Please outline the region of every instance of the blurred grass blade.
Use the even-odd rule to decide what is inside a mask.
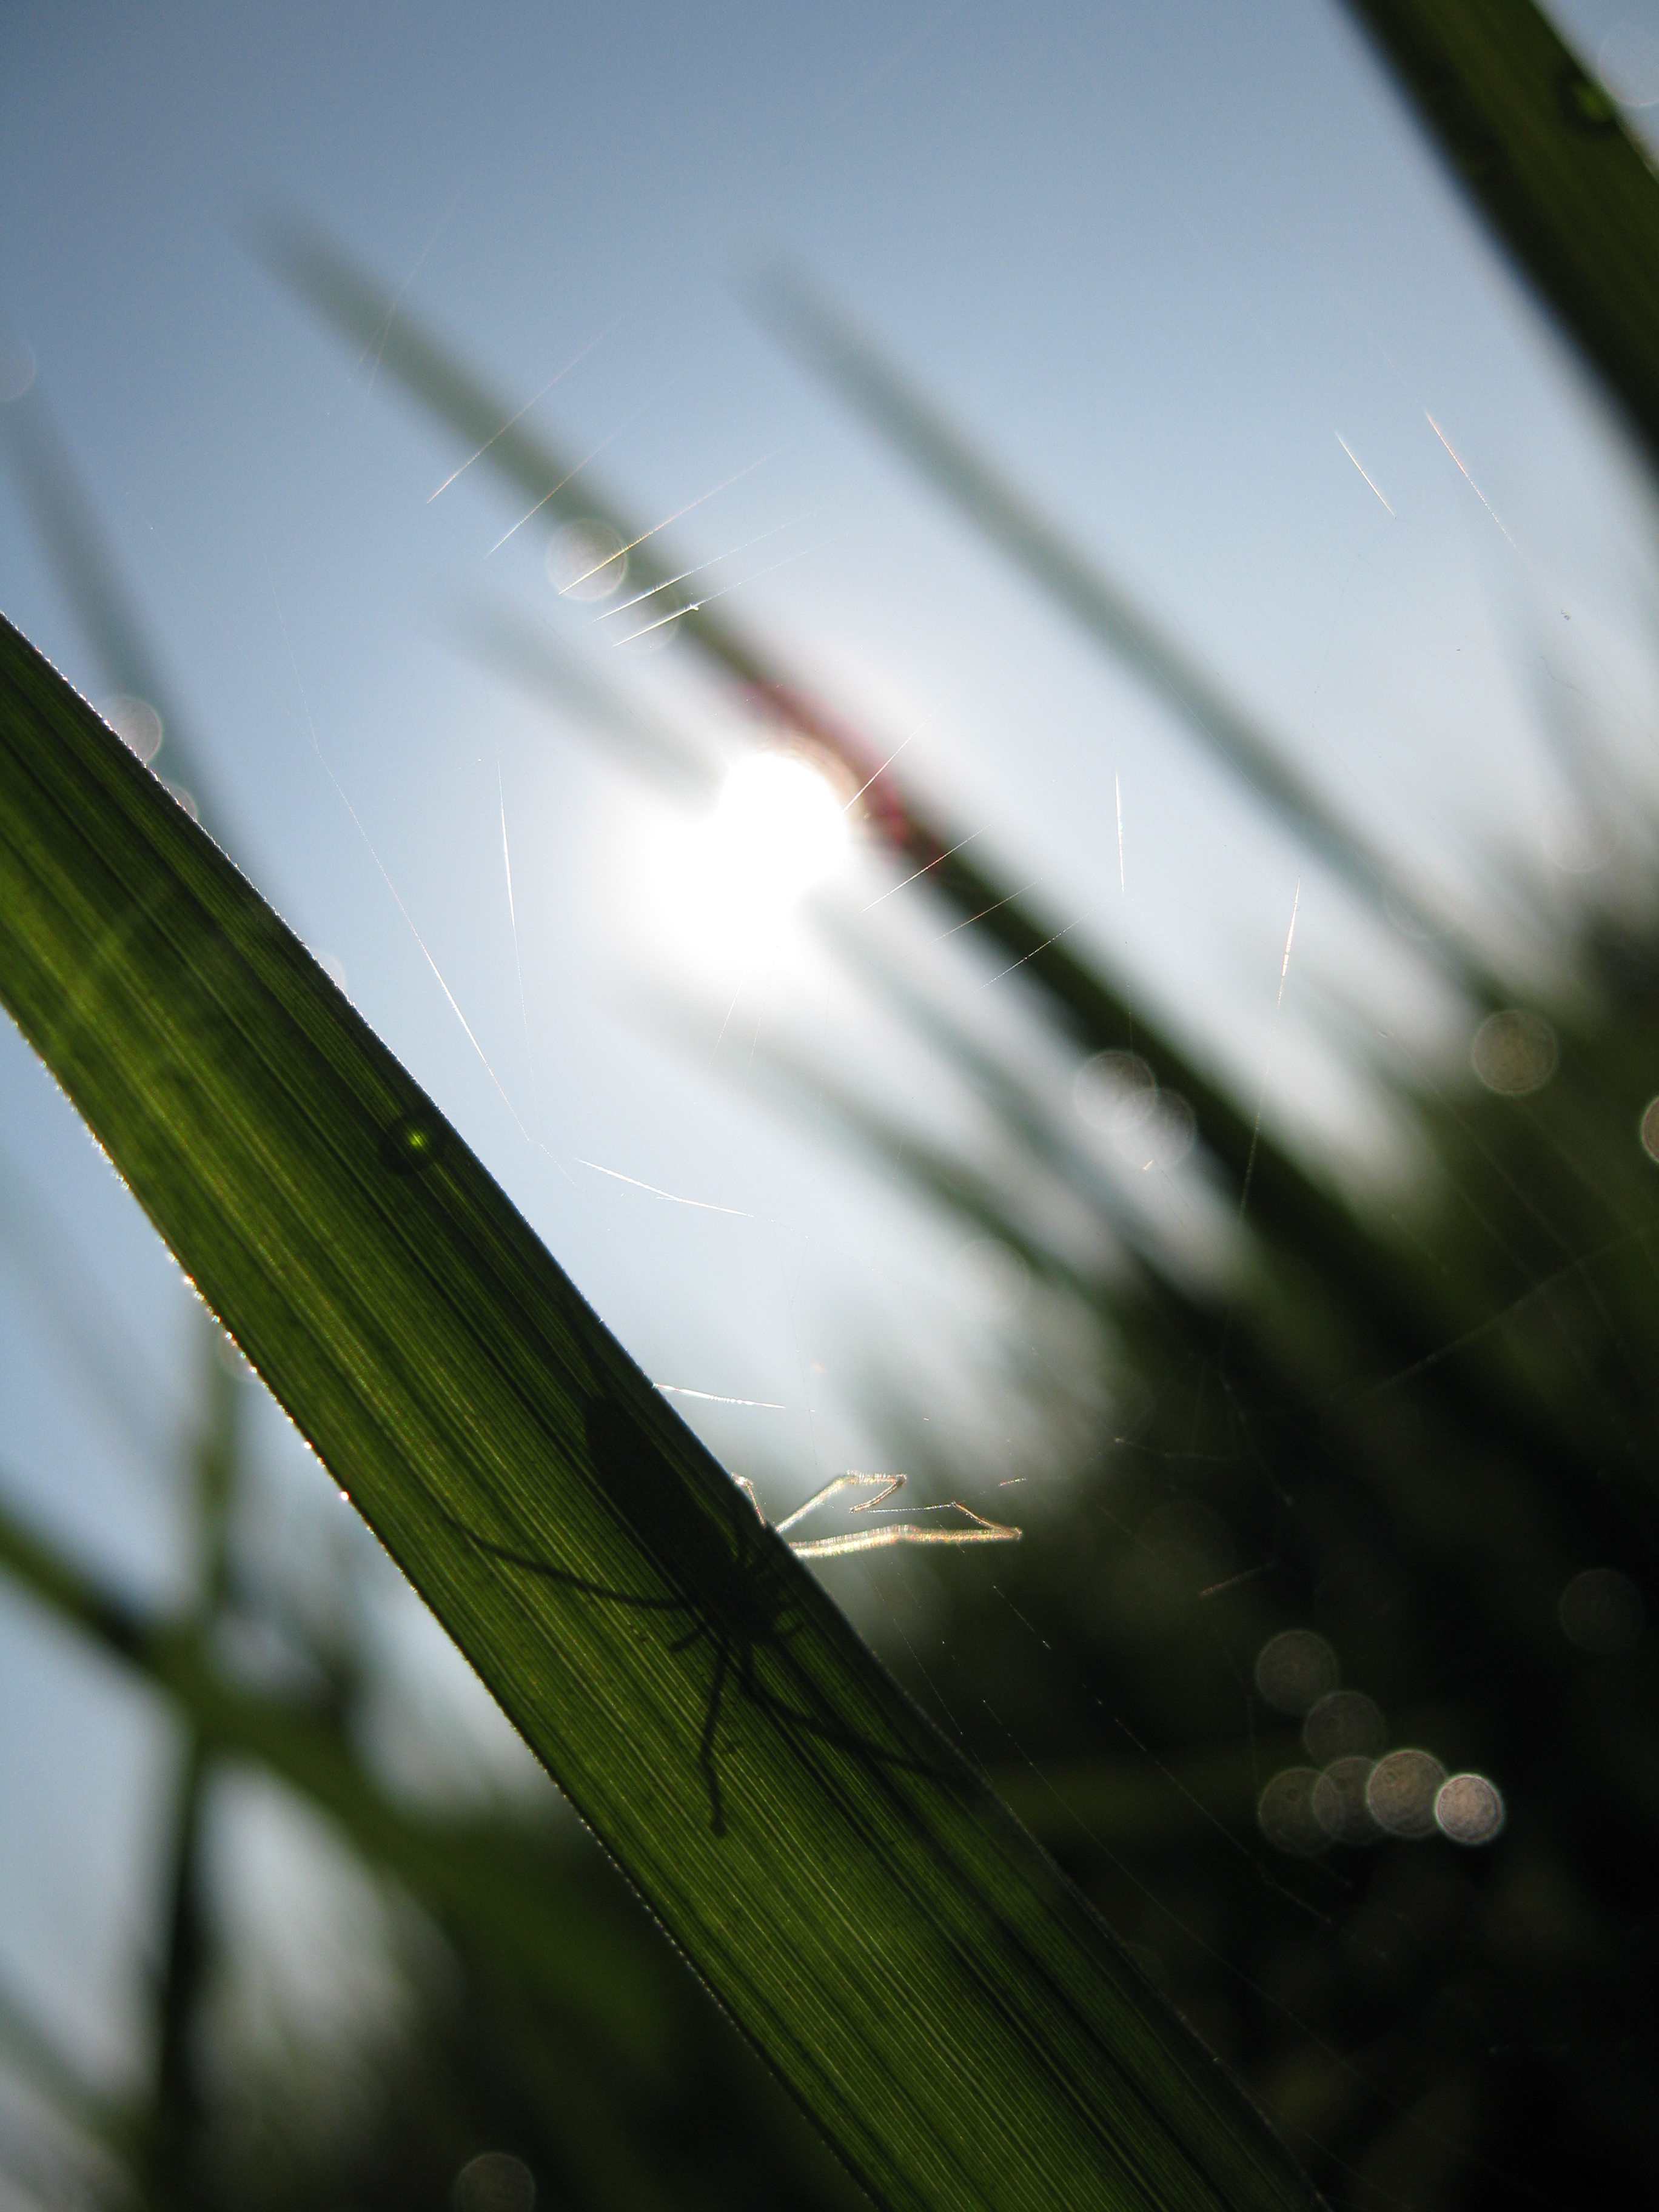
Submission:
[[[211,1769],[209,1751],[198,1731],[189,1729],[173,1794],[169,1871],[159,1983],[155,1991],[155,2069],[150,2106],[141,2136],[145,2199],[161,2204],[183,2202],[188,2194],[189,2149],[205,2106],[196,2033],[198,2009],[209,1975],[210,1948],[204,1869]],[[197,1310],[196,1353],[202,1382],[197,1429],[188,1449],[198,1551],[192,1626],[204,1642],[222,1606],[229,1570],[230,1518],[240,1482],[244,1425],[240,1387],[223,1354],[222,1339],[211,1318]]]
[[[1107,574],[1030,502],[860,331],[798,274],[774,266],[751,289],[768,325],[943,494],[1172,710],[1334,872],[1373,905],[1410,903],[1368,840],[1295,771],[1270,736]]]
[[[514,1837],[501,1821],[446,1820],[394,1802],[370,1778],[326,1712],[226,1680],[210,1663],[195,1625],[153,1619],[74,1567],[0,1505],[0,1566],[37,1600],[168,1697],[207,1752],[258,1762],[338,1823],[360,1850],[392,1870],[419,1896],[507,1965],[528,1969],[583,2014],[588,2032],[625,2039],[631,2015],[625,1994],[607,1989],[596,1977],[605,1954],[592,1948],[531,1836]]]
[[[1524,272],[1626,410],[1654,459],[1659,459],[1659,185],[1648,156],[1626,130],[1614,100],[1586,70],[1541,10],[1526,0],[1348,0],[1387,59],[1459,183],[1476,202]]]
[[[101,667],[102,678],[110,692],[134,695],[157,712],[164,732],[155,772],[187,789],[204,827],[225,843],[224,820],[211,778],[185,732],[173,696],[149,646],[109,539],[38,377],[21,398],[0,408],[0,439],[39,540]]]
[[[1070,927],[1014,889],[1012,878],[984,860],[985,840],[963,851],[962,834],[921,804],[889,766],[871,775],[885,757],[817,707],[805,690],[785,678],[773,658],[724,618],[704,610],[682,618],[692,639],[787,727],[840,758],[868,788],[864,799],[875,828],[907,860],[922,890],[974,922],[976,936],[1004,953],[1009,975],[1043,990],[1085,1050],[1133,1046],[1152,1065],[1161,1086],[1182,1095],[1194,1109],[1204,1140],[1239,1187],[1249,1169],[1255,1224],[1325,1270],[1333,1284],[1370,1299],[1366,1325],[1380,1333],[1390,1362],[1401,1364],[1436,1348],[1401,1285],[1343,1205],[1319,1186],[1244,1107],[1085,953]],[[258,250],[301,296],[471,445],[488,465],[554,512],[597,517],[629,542],[638,531],[522,423],[521,419],[313,224],[291,216],[267,228]],[[639,574],[647,580],[670,573],[641,547]]]
[[[1288,2207],[1310,2199],[1287,2154],[987,1788],[915,1711],[811,1579],[612,1339],[472,1155],[255,892],[56,673],[8,626],[0,630],[0,994],[200,1289],[526,1737],[719,1996],[879,2202],[911,2206]]]
[[[521,1992],[542,2032],[564,2035],[594,2075],[579,2132],[622,2144],[637,2121],[641,2084],[664,2100],[716,2089],[750,2132],[735,2162],[767,2148],[787,2179],[793,2204],[829,2208],[854,2201],[839,2168],[824,2160],[723,2022],[711,2014],[673,1956],[580,1838],[539,1820],[425,1811],[388,1792],[348,1739],[348,1723],[333,1704],[278,1697],[226,1679],[194,1623],[145,1618],[68,1565],[0,1505],[0,1567],[56,1615],[167,1698],[205,1755],[258,1764],[337,1826],[365,1860],[391,1875],[433,1915],[494,1984]],[[0,2050],[15,2041],[0,1984]],[[644,2199],[635,2170],[630,2203],[664,2202],[661,2182]],[[648,2162],[655,2145],[635,2147]]]
[[[653,595],[639,606],[640,626],[669,615],[741,684],[767,695],[778,684],[778,675],[751,642],[679,585],[680,570],[663,557],[659,540],[609,500],[583,459],[561,453],[522,420],[526,410],[511,407],[448,351],[399,299],[392,299],[317,226],[290,212],[260,227],[254,245],[268,265],[324,318],[373,356],[376,368],[405,386],[459,434],[476,461],[515,484],[532,503],[519,526],[586,520],[602,521],[628,548],[628,596]]]
[[[718,769],[711,752],[655,713],[647,715],[635,703],[596,678],[545,624],[492,608],[483,610],[466,622],[460,635],[463,648],[481,669],[508,678],[521,692],[544,708],[550,707],[613,746],[631,769],[678,798],[708,798],[717,787]]]
[[[97,1404],[114,1429],[155,1468],[168,1462],[173,1439],[149,1363],[119,1307],[105,1293],[87,1266],[76,1263],[76,1243],[56,1212],[0,1147],[0,1267],[15,1274],[17,1289],[27,1297],[30,1324],[52,1343],[76,1375],[86,1402]]]
[[[922,876],[922,887],[975,923],[975,934],[1003,953],[1012,989],[1026,981],[1041,987],[1084,1049],[1133,1048],[1151,1064],[1161,1089],[1180,1095],[1194,1108],[1201,1139],[1239,1191],[1249,1176],[1250,1218],[1256,1232],[1319,1276],[1324,1297],[1350,1336],[1355,1372],[1378,1375],[1428,1362],[1438,1384],[1452,1388],[1437,1364],[1454,1329],[1423,1291],[1411,1261],[1368,1233],[1346,1203],[1316,1181],[1238,1099],[1123,990],[1071,927],[1013,889],[1013,878],[998,872],[981,838],[964,852],[959,835],[919,804],[889,766],[866,794],[875,826]],[[271,230],[261,250],[304,298],[466,439],[532,499],[567,496],[568,470],[462,364],[315,227],[292,218]],[[684,618],[692,638],[792,730],[836,754],[860,775],[883,757],[778,672],[779,663],[723,617],[705,611]],[[1492,1433],[1511,1434],[1526,1425],[1506,1390],[1468,1376]],[[584,473],[572,512],[599,516],[628,541],[638,532],[599,501]]]
[[[109,2126],[107,2100],[29,2007],[0,1978],[0,2059],[19,2069],[48,2097],[58,2110],[98,2134]]]

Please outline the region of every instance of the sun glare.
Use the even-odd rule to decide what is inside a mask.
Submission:
[[[653,872],[662,919],[678,948],[697,957],[750,965],[767,960],[776,947],[778,934],[804,896],[842,866],[849,846],[847,820],[837,794],[817,769],[794,753],[766,751],[746,756],[732,767],[712,814],[663,842]]]

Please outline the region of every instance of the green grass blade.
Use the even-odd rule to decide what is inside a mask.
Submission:
[[[1648,157],[1626,130],[1617,106],[1530,0],[1348,0],[1384,54],[1459,182],[1481,209],[1523,271],[1623,406],[1653,456],[1659,456],[1659,184]]]
[[[202,2118],[202,2082],[196,2058],[196,2027],[210,1969],[211,1941],[204,1869],[211,1763],[198,1732],[188,1730],[174,1789],[167,1892],[161,1955],[161,1969],[155,1990],[155,2063],[149,2109],[139,2134],[144,2197],[155,2203],[181,2203],[188,2193],[188,2149]],[[244,1429],[242,1391],[225,1359],[217,1328],[198,1310],[196,1352],[201,1377],[196,1428],[188,1453],[199,1552],[192,1625],[198,1638],[205,1638],[222,1607],[228,1579],[230,1518],[240,1475]]]
[[[472,1155],[256,893],[54,672],[9,626],[0,631],[0,994],[198,1285],[531,1744],[708,1984],[878,2201],[905,2206],[1285,2207],[1310,2201],[1290,2157],[988,1789],[909,1704],[830,1602],[616,1343]]]
[[[698,2095],[715,2097],[732,2125],[748,2132],[732,2164],[742,2169],[762,2150],[799,2212],[863,2203],[775,2093],[614,1881],[580,1841],[536,1820],[422,1810],[387,1791],[350,1745],[341,1712],[319,1700],[283,1697],[226,1680],[196,1626],[139,1614],[72,1566],[0,1505],[0,1569],[55,1616],[166,1698],[205,1757],[257,1762],[339,1828],[362,1857],[392,1876],[434,1916],[496,1990],[511,1990],[591,2072],[579,2135],[624,2142],[646,2097],[653,2130]],[[7,1996],[0,1984],[0,2050],[9,2043]],[[635,2170],[629,2202],[645,2202]]]
[[[607,1988],[599,1978],[604,1960],[530,1834],[516,1835],[499,1820],[445,1820],[389,1800],[351,1753],[333,1716],[226,1680],[213,1665],[195,1626],[155,1619],[126,1603],[65,1560],[0,1504],[0,1569],[54,1615],[167,1697],[206,1753],[256,1761],[336,1821],[364,1856],[386,1867],[501,1966],[529,1972],[542,1989],[580,2014],[587,2033],[627,2045],[630,1992]]]

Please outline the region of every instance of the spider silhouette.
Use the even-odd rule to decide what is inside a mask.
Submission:
[[[690,1626],[667,1647],[677,1654],[707,1642],[714,1651],[714,1672],[696,1760],[708,1789],[713,1831],[723,1835],[726,1825],[714,1747],[726,1684],[734,1676],[743,1695],[769,1717],[839,1747],[912,1772],[931,1771],[906,1753],[887,1749],[843,1727],[831,1717],[799,1711],[775,1695],[756,1674],[757,1650],[780,1650],[794,1630],[797,1600],[782,1571],[782,1550],[768,1538],[777,1536],[799,1557],[822,1559],[907,1543],[937,1545],[1015,1541],[1023,1532],[987,1520],[956,1501],[935,1510],[962,1513],[970,1525],[933,1528],[896,1522],[814,1540],[791,1540],[786,1533],[849,1487],[878,1488],[877,1494],[852,1507],[854,1513],[877,1510],[905,1484],[905,1475],[850,1471],[833,1479],[775,1528],[766,1522],[751,1484],[735,1477],[727,1493],[714,1492],[714,1513],[705,1510],[634,1419],[606,1402],[589,1401],[583,1416],[590,1459],[609,1502],[652,1559],[673,1595],[652,1596],[616,1589],[489,1539],[447,1517],[480,1550],[527,1573],[635,1610],[685,1616]]]

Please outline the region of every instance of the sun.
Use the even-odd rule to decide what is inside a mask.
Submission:
[[[745,755],[731,768],[711,812],[664,836],[654,855],[652,872],[659,921],[679,952],[720,964],[766,965],[801,899],[843,866],[851,845],[846,813],[836,791],[812,763],[797,752],[769,750]]]

